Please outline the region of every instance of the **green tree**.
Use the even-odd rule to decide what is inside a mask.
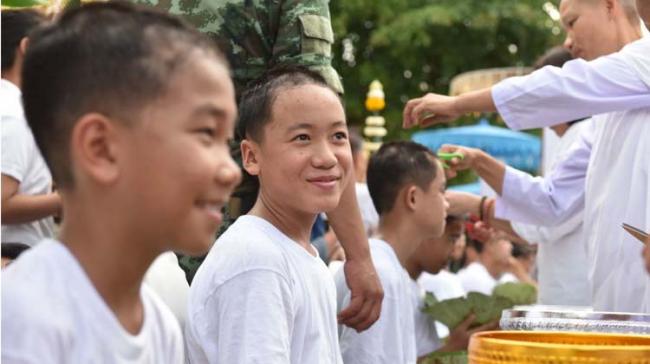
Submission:
[[[378,79],[383,83],[386,96],[386,108],[383,114],[387,120],[389,133],[385,140],[409,137],[411,131],[401,130],[401,113],[406,100],[428,92],[447,93],[450,80],[459,73],[485,68],[529,65],[548,48],[560,44],[562,40],[559,24],[548,15],[548,0],[342,0],[330,3],[332,20],[336,37],[334,66],[343,77],[346,92],[345,97],[347,113],[351,124],[361,125],[367,113],[362,106],[368,86],[373,79]],[[464,118],[456,124],[473,122],[473,118]]]

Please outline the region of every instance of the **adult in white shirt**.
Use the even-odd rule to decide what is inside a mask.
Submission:
[[[55,224],[52,216],[60,211],[61,203],[58,194],[52,192],[52,177],[38,148],[24,115],[20,89],[22,64],[28,41],[26,36],[29,31],[44,22],[44,16],[33,10],[8,10],[1,13],[2,20],[2,80],[0,80],[0,98],[2,102],[2,125],[1,129],[2,139],[1,185],[2,195],[2,242],[23,244],[34,247],[41,239],[55,237]]]
[[[538,273],[538,304],[547,305],[591,306],[591,288],[587,270],[589,265],[583,233],[583,211],[578,211],[565,221],[555,226],[543,226],[512,222],[512,229],[522,238],[538,245],[537,261]],[[566,158],[572,144],[577,140],[580,133],[592,121],[581,121],[568,127],[565,131],[561,132],[560,140],[555,149],[551,168],[558,164],[558,162]]]
[[[495,211],[496,217],[541,225],[555,224],[566,219],[584,206],[584,227],[590,265],[589,274],[592,284],[592,304],[595,309],[637,312],[650,312],[650,280],[644,272],[640,257],[642,247],[619,228],[623,221],[647,230],[650,226],[650,147],[646,141],[650,133],[650,39],[646,38],[633,42],[640,34],[639,26],[626,16],[617,1],[594,4],[564,0],[561,5],[562,18],[568,31],[568,44],[579,51],[577,40],[595,38],[596,43],[610,39],[598,37],[598,32],[609,29],[620,47],[628,43],[621,51],[589,62],[578,60],[569,62],[561,69],[546,67],[528,76],[504,81],[492,88],[455,99],[445,99],[434,95],[418,108],[450,117],[443,110],[467,110],[498,109],[510,127],[527,127],[551,125],[561,120],[569,120],[595,113],[625,109],[629,110],[594,116],[594,129],[584,133],[567,158],[549,178],[536,180],[504,167],[494,169],[490,174],[495,177],[490,183],[501,196],[497,201]],[[602,6],[601,11],[588,12],[588,6]],[[413,104],[407,114],[413,115]]]

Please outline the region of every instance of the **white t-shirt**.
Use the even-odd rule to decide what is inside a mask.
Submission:
[[[19,182],[18,194],[29,195],[39,195],[52,193],[52,177],[38,148],[24,115],[21,100],[21,92],[15,85],[3,79],[0,82],[0,100],[2,100],[2,116],[1,173],[13,178]],[[44,238],[54,238],[54,221],[52,217],[43,219],[21,224],[2,225],[1,231],[2,235],[2,242],[15,242],[33,246]]]
[[[187,302],[189,291],[189,286],[184,271],[179,265],[178,259],[173,252],[165,252],[158,257],[152,264],[145,276],[144,283],[154,291],[170,309],[178,321],[181,328],[183,328],[186,320],[187,310]]]
[[[425,272],[421,274],[417,281],[420,287],[426,292],[432,292],[438,301],[466,296],[462,284],[457,275],[446,270],[442,270],[437,274],[432,274]],[[449,336],[449,330],[446,325],[436,321],[436,330],[439,337],[442,338]]]
[[[459,271],[457,275],[462,285],[465,292],[479,292],[487,295],[491,295],[494,288],[497,284],[509,282],[515,282],[518,280],[512,274],[508,273],[503,274],[497,281],[487,270],[485,266],[479,262],[473,262],[465,268]]]
[[[415,336],[413,304],[413,292],[411,279],[400,263],[392,247],[383,240],[370,239],[369,244],[372,259],[384,291],[384,297],[379,319],[368,329],[360,333],[346,326],[339,326],[341,351],[344,363],[349,364],[392,364],[396,363],[405,364],[415,363],[417,359]],[[345,280],[344,272],[340,269],[335,278],[337,289],[337,303],[339,311],[348,306],[350,299],[350,291]]]
[[[411,280],[411,286],[413,295],[414,324],[416,340],[416,350],[418,358],[425,356],[437,350],[442,346],[442,342],[439,338],[436,326],[436,322],[428,315],[422,312],[424,302],[425,290],[415,280]]]
[[[250,215],[240,217],[216,242],[198,271],[191,285],[188,306],[188,314],[185,331],[188,356],[192,363],[284,363],[300,364],[305,363],[342,363],[338,342],[336,314],[336,295],[334,283],[327,267],[314,251],[312,255],[266,220]]]
[[[132,335],[125,330],[95,288],[76,259],[63,244],[53,240],[45,240],[36,247],[22,254],[18,259],[2,272],[2,363],[139,363],[181,363],[183,359],[183,343],[180,329],[172,313],[150,289],[142,286],[141,297],[144,308],[144,323],[138,335]]]

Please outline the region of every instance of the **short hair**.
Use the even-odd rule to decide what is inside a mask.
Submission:
[[[242,94],[239,105],[239,116],[236,129],[238,139],[250,139],[257,142],[261,142],[263,135],[263,128],[271,120],[272,106],[280,90],[306,85],[315,85],[323,87],[330,90],[340,99],[339,95],[331,88],[320,74],[298,65],[281,64],[271,69],[260,78],[250,83],[247,88]]]
[[[22,40],[34,29],[46,21],[45,15],[33,9],[21,9],[7,10],[3,9],[0,13],[2,38],[1,36],[1,67],[2,71],[8,70],[14,66],[16,56],[16,52]]]
[[[377,211],[380,215],[391,211],[394,205],[400,190],[408,184],[414,184],[423,190],[428,191],[430,185],[437,175],[438,167],[437,157],[432,151],[417,143],[410,141],[397,141],[383,144],[379,150],[370,157],[367,173],[367,183],[371,198]]]
[[[70,166],[69,148],[71,132],[77,120],[85,114],[95,111],[128,124],[137,119],[146,105],[167,93],[170,79],[198,50],[227,66],[227,63],[212,41],[178,18],[164,13],[154,8],[139,6],[124,2],[90,3],[65,11],[58,20],[36,31],[31,37],[22,72],[24,112],[38,145],[53,175],[54,179],[60,188],[73,187],[72,170]]]

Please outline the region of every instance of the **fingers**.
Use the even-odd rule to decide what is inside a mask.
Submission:
[[[379,317],[381,310],[381,300],[377,300],[370,298],[365,298],[361,296],[356,296],[351,299],[350,304],[346,309],[339,314],[339,322],[360,332],[370,327]]]
[[[469,328],[474,321],[476,317],[475,314],[471,313],[472,314],[468,315],[462,323],[458,325],[458,328],[462,329],[464,331],[468,331]]]
[[[483,331],[495,330],[498,329],[499,325],[499,320],[494,320],[496,321],[489,322],[476,328],[471,330],[469,333],[472,334]]]
[[[364,301],[363,296],[352,296],[349,305],[343,310],[338,314],[338,319],[340,323],[347,325],[351,319],[357,316],[363,307]]]
[[[403,111],[403,128],[407,129],[412,127],[416,125],[418,120],[411,117],[413,108],[415,107],[421,102],[422,98],[415,98],[407,102]]]

